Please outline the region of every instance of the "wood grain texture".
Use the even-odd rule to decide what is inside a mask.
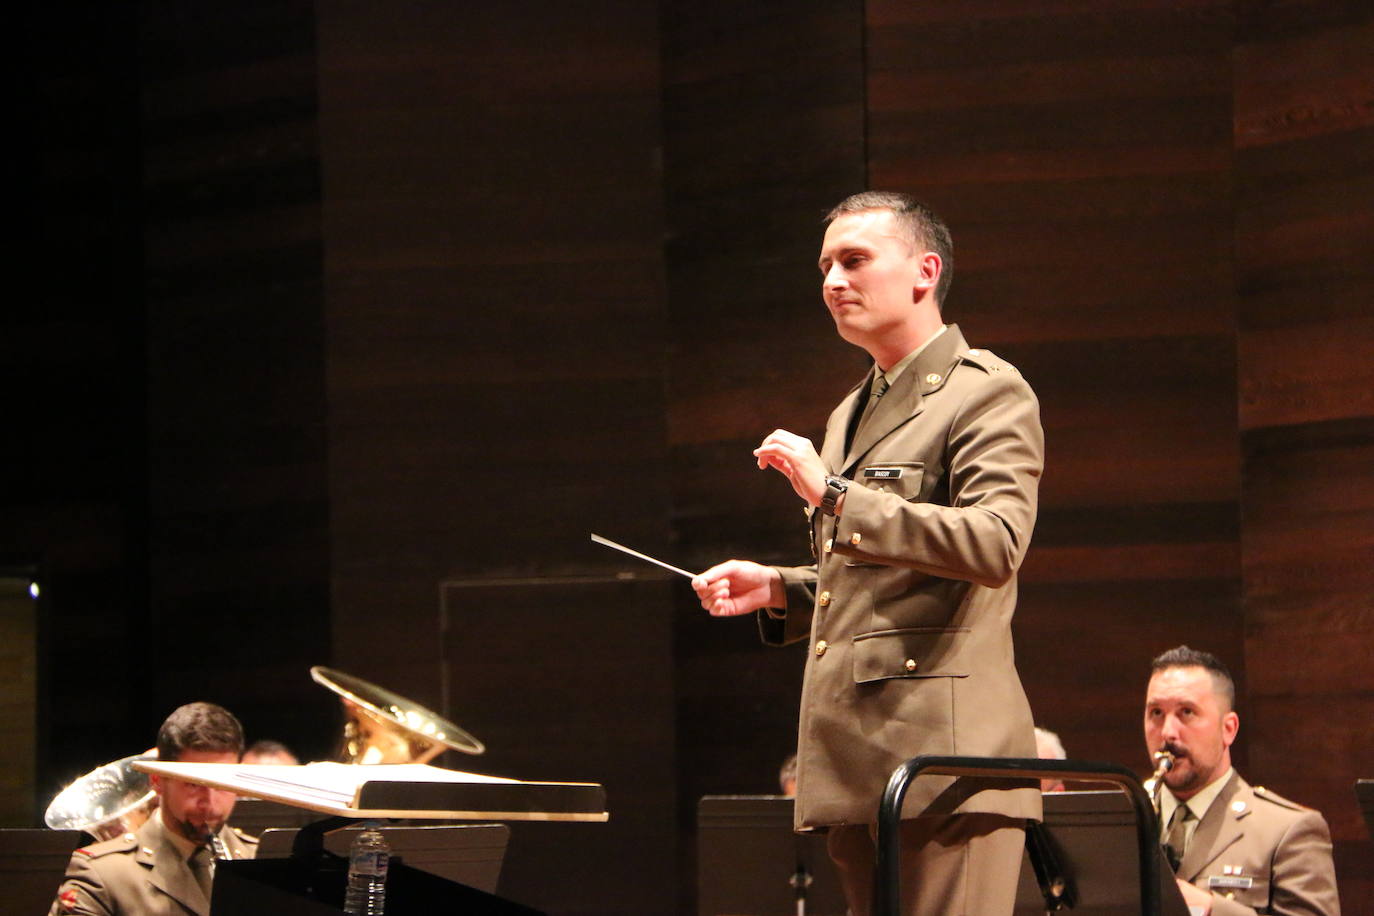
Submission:
[[[490,745],[487,757],[446,762],[531,779],[584,779],[606,783],[612,814],[607,825],[528,825],[514,834],[499,892],[555,913],[653,913],[675,876],[670,620],[653,585],[581,585],[567,577],[614,576],[627,559],[587,541],[591,530],[661,555],[666,547],[669,466],[664,442],[662,226],[659,202],[657,20],[653,6],[614,0],[559,5],[531,0],[487,8],[414,2],[383,6],[328,0],[317,4],[323,192],[323,255],[328,364],[333,650],[335,664],[444,711]]]
[[[667,439],[672,462],[671,495],[674,550],[689,568],[702,569],[735,555],[780,564],[809,560],[802,506],[781,474],[759,471],[750,452],[772,430],[781,427],[820,441],[829,410],[866,371],[868,357],[839,340],[820,300],[816,260],[828,208],[864,186],[862,5],[858,3],[708,3],[662,3],[664,180],[668,233],[665,254],[668,285]],[[794,749],[804,646],[774,651],[761,646],[752,618],[726,621],[707,617],[689,592],[679,591],[674,608],[681,853],[678,878],[677,912],[695,912],[695,803],[704,794],[777,792],[777,769]]]
[[[1374,323],[1368,309],[1374,286],[1374,54],[1374,12],[1365,4],[1322,2],[1293,4],[1239,3],[1241,29],[1235,55],[1236,235],[1239,400],[1243,455],[1243,553],[1247,667],[1249,679],[1252,778],[1323,811],[1333,827],[1344,913],[1374,914],[1374,879],[1368,834],[1353,801],[1352,783],[1374,771],[1374,743],[1369,734],[1374,673],[1366,648],[1374,637],[1374,581],[1369,562],[1374,535],[1374,374],[1366,355],[1374,351]]]
[[[1060,733],[1071,755],[1145,767],[1139,712],[1151,656],[1182,642],[1214,649],[1243,669],[1240,581],[1239,455],[1235,414],[1234,294],[1232,281],[1230,11],[1226,3],[1024,3],[987,1],[951,14],[930,4],[868,3],[869,159],[872,186],[904,188],[923,197],[951,223],[956,245],[954,283],[945,311],[973,342],[1015,363],[1038,394],[1046,437],[1046,460],[1036,532],[1023,569],[1016,625],[1017,664],[1039,723]]]
[[[182,703],[202,698],[222,703],[241,717],[250,738],[270,737],[285,741],[306,757],[324,754],[332,739],[325,724],[299,713],[330,708],[305,673],[328,652],[330,624],[323,327],[313,18],[310,3],[261,2],[195,10],[165,2],[139,7],[142,74],[143,251],[147,298],[149,540],[155,682],[147,701],[162,716]]]

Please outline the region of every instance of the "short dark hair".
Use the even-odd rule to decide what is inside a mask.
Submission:
[[[952,236],[947,225],[930,207],[908,194],[890,191],[866,191],[849,196],[833,208],[826,216],[827,225],[842,215],[870,210],[888,210],[893,213],[902,232],[914,246],[920,245],[940,256],[942,265],[934,296],[938,304],[944,304],[953,278],[954,264],[954,248]]]
[[[236,717],[225,708],[209,702],[195,702],[179,707],[164,721],[158,732],[157,741],[158,759],[165,761],[178,761],[182,752],[188,750],[242,754],[244,743],[243,729]]]
[[[275,755],[294,755],[284,743],[271,739],[259,739],[246,749],[244,754]]]
[[[1228,710],[1234,710],[1236,695],[1234,679],[1225,664],[1216,656],[1208,652],[1194,649],[1186,645],[1181,645],[1156,656],[1152,662],[1152,674],[1168,669],[1184,667],[1200,667],[1208,671],[1212,678],[1214,692],[1225,700]]]

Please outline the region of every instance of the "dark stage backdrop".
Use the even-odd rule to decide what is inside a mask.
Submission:
[[[697,569],[734,554],[783,563],[806,558],[803,517],[786,481],[754,469],[749,449],[778,425],[818,437],[829,409],[866,368],[861,354],[838,341],[819,301],[815,259],[826,208],[862,186],[912,188],[948,216],[959,248],[947,318],[1020,367],[1039,393],[1049,442],[1040,524],[1023,574],[1017,660],[1038,716],[1078,756],[1146,766],[1137,723],[1149,656],[1184,640],[1225,656],[1241,679],[1240,765],[1250,779],[1324,810],[1333,827],[1346,913],[1374,914],[1374,857],[1350,785],[1374,774],[1371,551],[1374,527],[1374,247],[1374,24],[1364,3],[1197,0],[765,3],[519,0],[499,6],[294,0],[185,5],[152,0],[123,9],[27,4],[20,173],[26,230],[13,267],[35,292],[11,298],[2,341],[15,436],[6,437],[0,566],[39,569],[44,581],[35,816],[64,778],[150,744],[155,724],[179,701],[213,698],[239,711],[252,737],[279,737],[311,757],[330,754],[340,714],[305,671],[324,662],[383,683],[450,716],[488,742],[489,755],[444,764],[532,779],[600,780],[609,788],[609,825],[516,825],[501,892],[558,914],[695,912],[695,800],[704,793],[769,792],[792,741],[803,649],[764,650],[750,620],[708,620],[682,580],[588,543],[592,530]]]

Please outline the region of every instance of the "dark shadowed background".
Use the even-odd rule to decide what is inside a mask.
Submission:
[[[1017,661],[1040,723],[1060,732],[1071,755],[1147,767],[1138,718],[1150,656],[1183,641],[1223,656],[1241,683],[1239,764],[1248,779],[1323,810],[1332,826],[1346,914],[1374,914],[1374,856],[1350,786],[1374,766],[1374,84],[1374,14],[1353,0],[972,0],[964,3],[515,0],[496,5],[304,0],[86,5],[23,3],[10,145],[18,207],[0,352],[6,395],[0,573],[43,590],[0,644],[5,824],[32,825],[59,786],[90,767],[143,749],[174,705],[209,698],[235,709],[252,737],[281,738],[309,758],[332,754],[341,715],[306,669],[326,663],[378,682],[447,714],[488,743],[489,755],[442,763],[530,779],[598,780],[608,787],[609,825],[516,825],[501,892],[558,914],[695,912],[695,802],[703,793],[770,792],[792,743],[803,650],[764,650],[750,620],[708,620],[683,581],[588,543],[591,530],[697,569],[734,554],[783,563],[805,560],[803,516],[786,480],[754,469],[749,450],[774,426],[819,437],[827,412],[866,367],[863,355],[838,340],[819,300],[815,259],[827,207],[864,186],[911,189],[947,217],[957,238],[956,280],[945,311],[971,341],[1016,363],[1040,395],[1048,449],[1039,526],[1023,571]]]

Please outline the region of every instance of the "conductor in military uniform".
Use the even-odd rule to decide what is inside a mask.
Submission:
[[[192,784],[175,778],[153,774],[150,781],[159,798],[159,809],[135,832],[79,849],[73,855],[49,915],[74,914],[93,916],[208,916],[215,847],[232,859],[252,858],[257,843],[225,825],[237,799],[233,793]],[[179,707],[163,723],[156,738],[159,761],[237,763],[243,750],[243,732],[239,722],[226,708],[199,701]]]
[[[943,323],[941,309],[952,277],[953,247],[948,228],[930,209],[903,193],[863,192],[832,209],[819,258],[823,300],[840,336],[872,356],[874,367],[831,413],[819,453],[805,437],[775,429],[754,452],[758,466],[783,473],[806,505],[815,565],[773,568],[735,559],[716,565],[692,580],[704,608],[717,617],[757,611],[763,639],[772,645],[810,639],[799,720],[796,828],[824,830],[853,915],[870,912],[878,802],[892,770],[921,753],[1034,757],[1031,713],[1015,669],[1010,625],[1016,599],[1016,577],[1033,529],[1044,447],[1036,397],[1015,368],[986,350],[970,348],[957,327]],[[1040,817],[1040,794],[1034,781],[972,780],[926,777],[913,782],[901,816],[903,913],[999,916],[1012,911],[1027,819]]]
[[[1322,815],[1260,787],[1252,787],[1232,769],[1230,750],[1239,730],[1233,679],[1223,663],[1212,654],[1181,646],[1155,657],[1145,703],[1144,730],[1149,752],[1167,751],[1174,756],[1173,768],[1166,773],[1160,796],[1162,843],[1186,902],[1195,912],[1215,916],[1340,916],[1329,829]]]

